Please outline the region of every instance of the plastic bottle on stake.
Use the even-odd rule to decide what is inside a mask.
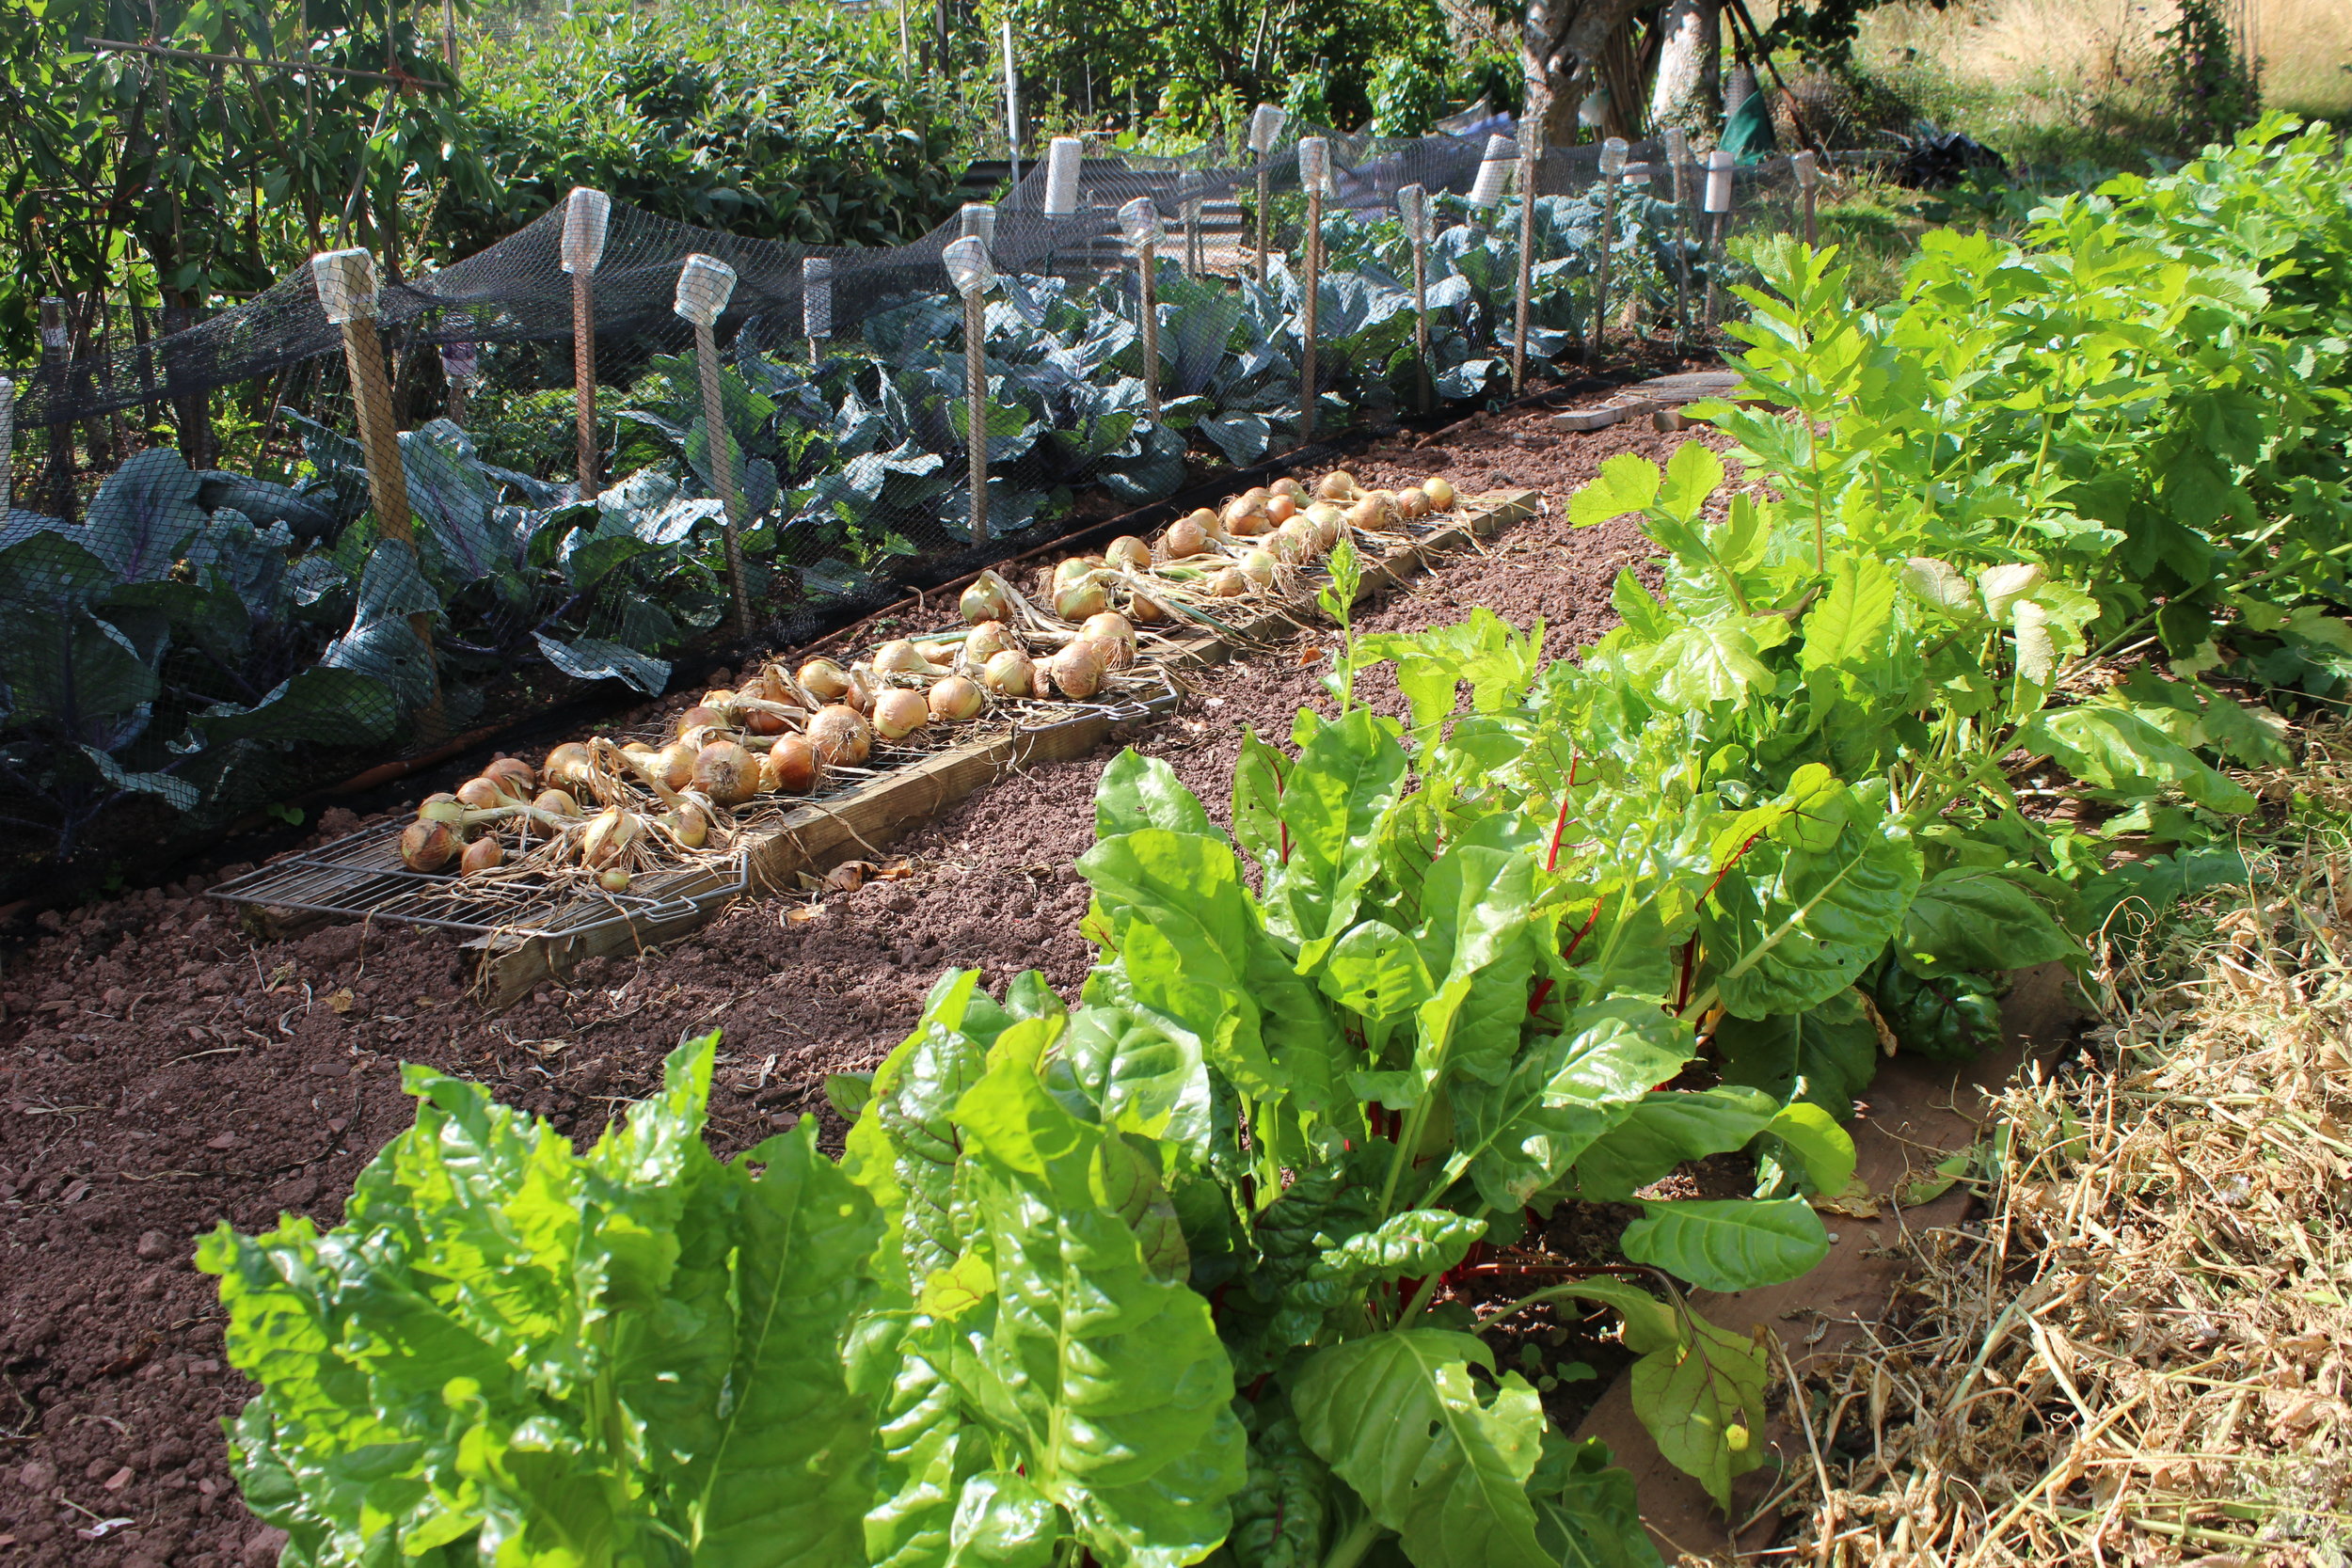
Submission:
[[[993,253],[998,210],[993,203],[972,202],[963,205],[960,213],[959,236],[977,239],[984,249]]]
[[[1312,136],[1300,139],[1297,145],[1298,170],[1308,207],[1303,244],[1301,391],[1301,445],[1313,440],[1319,391],[1317,339],[1319,281],[1322,246],[1321,230],[1324,200],[1334,189],[1327,138]]]
[[[1817,156],[1810,149],[1791,154],[1790,166],[1801,192],[1804,241],[1809,246],[1818,245],[1818,227],[1817,207],[1820,172]]]
[[[1067,218],[1076,211],[1084,150],[1083,139],[1075,137],[1055,137],[1049,149],[1044,203],[1044,214],[1050,219]]]
[[[14,384],[11,378],[0,376],[0,519],[5,519],[11,507],[12,451],[14,424]]]
[[[1670,174],[1670,199],[1675,210],[1676,301],[1676,328],[1677,343],[1687,327],[1689,313],[1690,258],[1688,241],[1689,216],[1689,152],[1687,134],[1678,128],[1670,128],[1663,135],[1664,155]]]
[[[582,499],[595,494],[599,484],[599,448],[596,420],[596,351],[592,279],[600,263],[608,234],[611,199],[604,192],[576,186],[566,198],[559,250],[561,268],[572,277],[576,441],[579,492]]]
[[[1491,209],[1501,201],[1513,166],[1517,159],[1517,148],[1512,138],[1497,134],[1490,135],[1468,199],[1475,207]]]
[[[803,261],[803,309],[804,336],[809,340],[811,361],[816,363],[820,356],[819,343],[832,334],[834,263],[826,258],[811,257]]]
[[[1724,236],[1732,206],[1734,156],[1730,151],[1720,149],[1708,153],[1703,210],[1709,215],[1708,267],[1705,300],[1704,325],[1710,334],[1717,325],[1721,293],[1719,277]]]
[[[1122,205],[1117,214],[1122,234],[1136,258],[1138,285],[1138,319],[1142,337],[1143,382],[1147,410],[1153,423],[1160,421],[1158,324],[1155,292],[1156,253],[1163,228],[1158,209],[1151,198],[1139,197]]]
[[[966,427],[971,536],[976,543],[984,543],[988,537],[987,451],[987,391],[984,336],[986,309],[984,296],[993,280],[993,270],[988,247],[977,236],[968,234],[946,245],[942,259],[951,283],[963,300],[966,372]]]
[[[1543,152],[1541,119],[1528,116],[1519,126],[1519,239],[1515,295],[1512,386],[1514,392],[1523,389],[1532,304],[1532,280],[1535,238],[1534,216]]]
[[[1257,215],[1257,277],[1262,285],[1268,277],[1271,191],[1271,155],[1286,122],[1286,111],[1276,105],[1261,103],[1252,113],[1248,140],[1257,164],[1256,187]]]
[[[1628,166],[1629,145],[1623,137],[1612,136],[1603,140],[1597,165],[1603,198],[1602,226],[1595,280],[1593,340],[1596,352],[1605,347],[1618,186],[1618,181]]]
[[[673,312],[693,326],[710,477],[723,506],[723,538],[738,635],[750,635],[751,614],[740,553],[740,504],[732,462],[732,439],[725,419],[714,325],[730,299],[738,277],[732,267],[716,258],[698,252],[688,257],[682,264],[674,293]]]
[[[1400,223],[1412,253],[1416,350],[1423,412],[1434,408],[1434,381],[1429,362],[1430,343],[1427,294],[1427,252],[1431,238],[1431,216],[1424,187],[1417,182],[1399,187],[1395,198]]]

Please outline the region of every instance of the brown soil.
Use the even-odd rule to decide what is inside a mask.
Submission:
[[[47,934],[0,970],[0,1543],[24,1562],[225,1565],[274,1561],[277,1536],[247,1514],[229,1480],[217,1421],[241,1406],[251,1386],[225,1363],[215,1292],[188,1262],[194,1238],[223,1221],[252,1231],[294,1210],[332,1226],[358,1169],[411,1119],[397,1064],[414,1060],[474,1077],[582,1139],[651,1085],[662,1056],[687,1032],[724,1029],[711,1132],[726,1152],[823,1107],[824,1072],[873,1065],[906,1031],[941,970],[978,966],[993,988],[1030,966],[1072,992],[1090,961],[1076,927],[1087,895],[1071,864],[1090,840],[1090,797],[1110,751],[1006,779],[898,845],[914,875],[837,895],[746,900],[674,947],[626,960],[604,959],[496,1017],[466,996],[471,959],[434,934],[336,926],[285,942],[250,942],[225,905],[161,890],[41,919]],[[1605,456],[1631,449],[1661,459],[1681,439],[1637,426],[1556,436],[1540,412],[1481,417],[1418,450],[1375,450],[1354,467],[1368,485],[1446,473],[1465,494],[1520,484],[1543,493],[1543,512],[1366,610],[1361,630],[1408,630],[1454,622],[1483,604],[1520,626],[1544,616],[1549,653],[1563,656],[1606,629],[1611,579],[1645,551],[1629,524],[1574,531],[1563,516],[1568,496]],[[1329,637],[1310,635],[1248,662],[1205,673],[1180,716],[1133,739],[1170,764],[1221,817],[1242,726],[1284,736],[1296,707],[1318,700]],[[1393,684],[1375,671],[1359,687],[1375,705],[1401,712]],[[330,814],[323,837],[352,831],[349,814]],[[88,1539],[102,1519],[133,1521]]]

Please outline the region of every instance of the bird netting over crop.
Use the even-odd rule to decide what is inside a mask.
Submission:
[[[1791,228],[1798,187],[1788,159],[1740,168],[1709,200],[1708,170],[1655,146],[1555,149],[1540,156],[1534,213],[1521,210],[1527,168],[1506,137],[1337,137],[1293,141],[1176,159],[1064,155],[1032,168],[1001,200],[900,248],[817,248],[735,238],[581,196],[471,258],[374,292],[373,341],[411,530],[388,515],[346,367],[358,363],[310,268],[234,310],[149,344],[16,372],[8,509],[0,528],[0,776],[25,804],[5,814],[66,846],[102,810],[146,799],[201,827],[597,679],[660,692],[676,658],[755,638],[785,644],[901,590],[1153,501],[1345,427],[1504,394],[1528,373],[1605,340],[1701,341],[1724,301],[1722,226]],[[199,396],[241,411],[255,456],[241,472],[199,468],[130,436]],[[976,506],[967,322],[980,321],[984,488]],[[683,296],[707,284],[708,362]]]

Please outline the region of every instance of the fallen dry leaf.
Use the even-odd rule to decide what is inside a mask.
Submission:
[[[1324,656],[1324,649],[1318,644],[1310,644],[1301,651],[1297,660],[1297,667],[1302,669],[1311,668],[1319,663]]]
[[[326,998],[326,1005],[337,1014],[348,1014],[356,1005],[356,998],[352,990],[346,986],[329,992]]]
[[[804,923],[820,918],[824,912],[821,905],[804,905],[795,907],[787,911],[784,918],[792,923]]]

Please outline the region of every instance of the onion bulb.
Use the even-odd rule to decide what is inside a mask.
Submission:
[[[1287,520],[1300,510],[1297,501],[1287,494],[1277,494],[1270,498],[1264,507],[1265,516],[1278,525]]]
[[[1223,598],[1240,597],[1248,592],[1250,582],[1241,570],[1231,566],[1223,566],[1212,571],[1204,580],[1204,586],[1213,596]]]
[[[762,762],[760,780],[763,792],[783,794],[805,794],[813,790],[821,770],[817,752],[806,736],[787,734],[779,738]]]
[[[1364,497],[1350,504],[1343,515],[1346,525],[1354,530],[1370,531],[1380,527],[1380,514],[1376,502],[1370,497]]]
[[[755,682],[746,683],[744,689],[746,694],[755,695],[768,702],[789,705],[795,702],[796,695],[783,667],[773,662],[768,662]]]
[[[838,703],[850,689],[850,677],[840,665],[829,658],[818,657],[804,661],[798,673],[799,683],[820,702]]]
[[[1259,510],[1263,510],[1274,492],[1265,486],[1254,486],[1243,493],[1241,499],[1250,503]]]
[[[643,823],[637,816],[619,807],[608,807],[591,820],[582,836],[581,852],[583,863],[593,869],[612,865],[622,858],[639,836]]]
[[[758,768],[751,755],[740,744],[729,739],[717,739],[700,748],[692,767],[692,784],[718,804],[730,807],[746,802],[758,791]]]
[[[1067,697],[1082,700],[1095,695],[1101,689],[1105,667],[1101,646],[1094,640],[1082,638],[1067,645],[1047,661],[1044,672],[1055,689]]]
[[[1367,498],[1373,504],[1383,527],[1391,527],[1402,517],[1394,492],[1384,489],[1377,489],[1368,493]]]
[[[1308,507],[1303,515],[1313,526],[1325,548],[1328,548],[1337,543],[1345,522],[1345,515],[1340,507],[1328,502],[1316,502]]]
[[[532,802],[535,810],[548,816],[577,818],[581,813],[575,796],[561,788],[550,788],[540,792]],[[552,837],[561,830],[548,822],[534,821],[531,826],[540,836]]]
[[[495,836],[485,836],[468,845],[460,857],[460,874],[469,876],[497,868],[503,863],[503,847]]]
[[[1428,499],[1433,509],[1438,512],[1453,511],[1456,499],[1455,487],[1442,476],[1434,476],[1424,482],[1421,487]]]
[[[683,711],[676,721],[675,732],[682,739],[700,730],[731,728],[724,714],[707,705],[699,703]]]
[[[1184,560],[1202,554],[1208,547],[1209,534],[1193,516],[1186,516],[1171,524],[1162,536],[1162,546],[1168,560]]]
[[[1295,564],[1311,559],[1318,551],[1320,536],[1316,525],[1301,516],[1284,524],[1275,536],[1275,552],[1279,559]]]
[[[1309,493],[1304,485],[1295,477],[1284,476],[1274,483],[1270,489],[1272,494],[1288,496],[1298,505],[1303,507],[1310,499]]]
[[[401,860],[412,870],[429,873],[441,871],[461,852],[463,842],[456,830],[445,822],[421,818],[404,830],[398,844]]]
[[[541,781],[549,784],[569,789],[585,786],[594,770],[594,757],[590,748],[581,742],[566,742],[552,748],[540,770]]]
[[[465,807],[475,810],[487,810],[511,803],[511,800],[499,782],[485,777],[478,777],[463,783],[455,793],[455,799]]]
[[[1076,622],[1104,610],[1108,608],[1107,594],[1099,581],[1089,578],[1074,580],[1057,588],[1054,596],[1056,613],[1062,620]]]
[[[1131,593],[1129,602],[1129,613],[1135,623],[1155,625],[1165,623],[1172,618],[1167,607],[1158,599],[1141,593]]]
[[[702,847],[707,841],[710,825],[709,816],[698,806],[689,800],[662,816],[660,823],[680,847],[689,850]]]
[[[985,706],[985,698],[979,687],[963,675],[950,675],[932,686],[928,696],[929,716],[932,721],[942,722],[962,722],[977,718]]]
[[[1228,534],[1238,537],[1252,537],[1266,532],[1272,525],[1260,505],[1244,498],[1228,502],[1219,517]]]
[[[1426,516],[1431,510],[1431,502],[1426,491],[1414,485],[1396,492],[1395,499],[1398,515],[1405,521],[1415,521]]]
[[[1136,640],[1136,630],[1128,618],[1114,611],[1106,611],[1089,617],[1081,627],[1081,636],[1122,641],[1132,652]]]
[[[1207,507],[1200,507],[1188,514],[1185,519],[1200,527],[1206,537],[1212,540],[1221,539],[1224,535],[1223,524],[1217,511]]]
[[[1088,556],[1073,556],[1057,562],[1051,575],[1051,585],[1056,591],[1071,582],[1083,579],[1103,564],[1099,558]]]
[[[1009,648],[998,652],[987,660],[980,676],[981,684],[1000,696],[1019,698],[1030,696],[1035,689],[1035,666],[1024,650]]]
[[[898,740],[924,727],[930,717],[929,705],[924,695],[909,689],[886,690],[877,701],[874,716],[874,729],[885,740]]]
[[[1277,577],[1279,563],[1275,556],[1263,549],[1251,549],[1239,562],[1239,571],[1252,583],[1262,589],[1271,586]]]
[[[836,704],[823,708],[810,720],[805,734],[818,759],[827,766],[859,766],[866,762],[871,752],[872,731],[862,715],[849,705]]]
[[[757,736],[771,736],[782,735],[788,726],[784,716],[755,707],[745,707],[741,713],[742,726],[745,733]]]
[[[1149,569],[1152,560],[1151,548],[1140,539],[1134,536],[1121,536],[1113,541],[1105,551],[1106,562],[1112,567],[1130,572],[1139,572]]]
[[[693,781],[696,759],[703,748],[692,739],[682,738],[659,752],[653,764],[655,773],[668,788],[675,791],[686,788]]]
[[[983,570],[959,597],[959,608],[961,617],[968,626],[975,626],[993,621],[1004,621],[1010,616],[1013,607],[1012,596],[1009,586],[995,572]]]
[[[597,887],[609,894],[616,895],[627,892],[632,878],[626,868],[615,866],[601,871],[596,878]]]
[[[962,650],[962,658],[974,667],[984,666],[994,655],[1007,649],[1019,646],[1018,641],[1003,622],[991,621],[978,624],[967,634]]]
[[[840,701],[860,714],[870,716],[880,686],[872,673],[861,667],[849,671],[849,689]]]
[[[1346,470],[1339,469],[1327,474],[1316,483],[1315,494],[1321,499],[1337,501],[1352,499],[1360,493],[1354,476]]]
[[[421,821],[433,821],[454,827],[462,823],[465,807],[455,795],[445,792],[429,795],[418,806],[418,819]]]
[[[910,641],[901,639],[883,643],[875,653],[872,659],[872,668],[879,673],[889,674],[924,674],[930,672],[931,666],[922,651]]]
[[[518,801],[529,799],[537,787],[537,773],[528,763],[517,757],[505,756],[495,759],[484,769],[482,777],[501,782],[501,786],[509,796]]]

